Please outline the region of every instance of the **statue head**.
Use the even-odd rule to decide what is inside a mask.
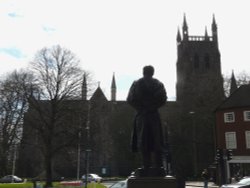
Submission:
[[[146,77],[152,77],[154,74],[154,67],[150,65],[146,66],[143,68],[143,76]]]

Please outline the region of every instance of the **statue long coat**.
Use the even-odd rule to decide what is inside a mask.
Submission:
[[[158,108],[165,104],[167,99],[166,92],[164,86],[161,82],[156,79],[152,78],[147,78],[143,77],[133,83],[130,89],[128,94],[127,101],[131,106],[135,108],[137,112],[136,116],[134,120],[134,124],[132,136],[132,151],[135,152],[140,151],[144,152],[148,152],[163,151],[163,137],[160,116],[158,110]]]

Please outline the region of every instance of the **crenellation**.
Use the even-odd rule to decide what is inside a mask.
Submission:
[[[213,41],[213,37],[198,36],[189,36],[188,39],[188,41],[211,41],[212,42]]]

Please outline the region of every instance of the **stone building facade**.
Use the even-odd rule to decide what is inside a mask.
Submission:
[[[176,101],[169,101],[160,110],[165,137],[166,148],[166,152],[164,156],[165,161],[171,168],[171,173],[183,177],[199,176],[202,169],[207,167],[214,162],[214,150],[215,152],[214,137],[215,119],[213,111],[218,104],[224,99],[223,81],[221,73],[221,69],[220,54],[218,46],[218,42],[217,25],[214,16],[211,25],[212,36],[209,36],[206,28],[203,36],[193,36],[189,35],[188,26],[185,15],[182,28],[182,35],[179,29],[176,37],[177,45],[177,61],[176,65],[177,75],[176,92],[177,94]],[[115,76],[113,74],[111,88],[111,100],[107,100],[100,87],[98,87],[91,98],[87,100],[86,78],[83,82],[82,97],[80,101],[68,101],[70,106],[77,106],[88,110],[83,110],[82,117],[88,117],[89,135],[86,135],[86,129],[83,129],[82,138],[79,142],[81,147],[80,154],[80,173],[84,174],[86,167],[86,149],[90,149],[89,164],[90,172],[94,172],[104,176],[113,175],[118,175],[127,176],[132,171],[140,165],[140,156],[130,152],[130,138],[133,120],[135,112],[125,101],[116,101],[116,94],[117,90],[115,80]],[[54,167],[54,171],[64,177],[75,177],[77,166],[77,143],[66,153],[61,153],[55,158]],[[23,176],[37,176],[42,167],[38,165],[31,165],[28,175],[21,167],[19,169]],[[29,160],[30,164],[38,162],[38,158],[25,155],[21,157],[23,161]],[[31,148],[24,145],[23,148],[27,153],[37,153],[36,148]],[[86,128],[87,122],[82,126]],[[24,136],[23,139],[30,139]]]

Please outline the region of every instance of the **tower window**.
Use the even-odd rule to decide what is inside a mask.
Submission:
[[[199,56],[196,54],[195,53],[194,60],[194,68],[197,69],[199,68]]]
[[[208,69],[210,68],[210,58],[208,54],[206,54],[204,59],[205,63],[205,67]]]

